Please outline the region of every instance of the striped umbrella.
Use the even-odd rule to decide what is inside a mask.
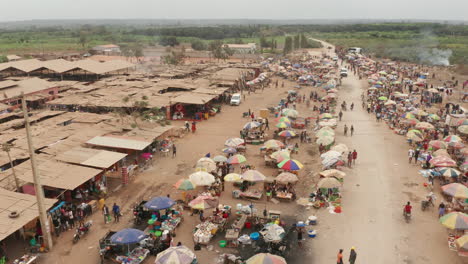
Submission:
[[[216,181],[215,180],[214,176],[209,173],[203,171],[199,171],[194,173],[189,176],[189,179],[198,186],[207,186],[212,184]]]
[[[338,144],[332,147],[331,150],[332,150],[342,153],[342,154],[348,152],[349,150],[348,148],[345,144],[341,143],[339,144]]]
[[[329,120],[319,122],[319,126],[322,127],[333,127],[337,126],[337,122],[336,119],[327,119]]]
[[[451,157],[450,154],[449,155],[446,149],[440,149],[436,151],[433,154],[434,157],[441,156],[445,156],[450,158]]]
[[[254,121],[250,122],[249,122],[244,125],[243,129],[248,130],[262,126],[261,125],[261,123]]]
[[[457,165],[455,161],[449,157],[443,156],[438,156],[433,158],[428,162],[435,167],[456,167]]]
[[[276,127],[281,128],[286,128],[291,127],[291,124],[289,123],[283,122],[279,122],[281,123],[276,124]]]
[[[303,168],[303,164],[296,160],[291,159],[288,159],[284,160],[277,165],[278,167],[279,168],[290,171],[295,171],[299,170]]]
[[[283,172],[276,177],[276,181],[282,183],[293,183],[298,181],[298,177],[295,174],[287,172]]]
[[[286,159],[290,159],[290,152],[287,150],[282,150],[274,152],[269,156],[274,159],[275,159],[278,163]]]
[[[279,118],[275,119],[276,122],[281,123],[281,122],[288,123],[289,123],[290,125],[291,121],[288,117],[281,116],[283,117],[277,117]]]
[[[189,206],[194,209],[203,210],[217,207],[219,203],[219,201],[217,197],[213,197],[210,195],[200,195],[188,203]]]
[[[287,264],[286,260],[282,257],[268,253],[259,253],[250,258],[246,261],[246,264]]]
[[[241,175],[236,173],[230,173],[225,176],[224,177],[224,181],[229,182],[241,182],[243,180]]]
[[[445,215],[440,218],[439,221],[441,224],[450,229],[464,230],[468,230],[468,215],[464,213],[458,212],[454,212]]]
[[[243,163],[247,161],[245,157],[246,156],[240,155],[242,154],[238,154],[231,156],[227,161],[227,163],[232,164],[238,164]]]
[[[282,142],[277,140],[272,139],[267,141],[266,141],[264,145],[267,149],[279,149],[284,147],[285,146]]]
[[[222,151],[223,153],[232,154],[236,153],[237,151],[235,148],[231,147],[226,147],[228,148],[223,148]]]
[[[468,125],[468,119],[465,119],[457,121],[456,125],[459,126]]]
[[[456,240],[457,245],[459,249],[463,249],[464,251],[468,251],[468,235],[465,235],[461,237]]]
[[[440,149],[447,149],[447,145],[446,142],[439,140],[432,140],[429,142],[429,146],[433,147],[431,148]]]
[[[448,143],[450,144],[451,143],[462,142],[462,140],[459,136],[455,135],[450,135],[446,137],[443,140]]]
[[[242,174],[242,178],[247,181],[252,182],[264,181],[266,178],[262,173],[256,170],[248,170]]]
[[[171,247],[157,254],[155,264],[188,264],[193,262],[193,261],[196,257],[194,253],[191,250],[184,246],[177,246],[175,247]]]
[[[218,155],[214,157],[213,160],[213,161],[218,162],[226,162],[227,160],[227,158],[226,157],[221,155]]]
[[[196,184],[190,180],[188,179],[179,179],[174,185],[175,188],[179,190],[194,190],[196,188]]]
[[[468,188],[465,186],[459,183],[451,183],[441,187],[441,188],[443,192],[444,193],[451,196],[455,198],[464,199],[468,199]]]
[[[447,177],[458,177],[461,173],[461,172],[455,169],[451,168],[443,168],[438,171],[440,172],[442,176]]]
[[[466,135],[467,133],[468,135],[468,125],[463,125],[461,126],[460,126],[456,129],[461,133]]]
[[[243,139],[239,138],[231,138],[227,140],[226,139],[225,145],[226,147],[230,147],[234,148],[239,146],[245,144],[245,141]]]
[[[294,131],[289,130],[285,130],[280,132],[279,131],[278,136],[285,137],[293,137],[297,135]]]

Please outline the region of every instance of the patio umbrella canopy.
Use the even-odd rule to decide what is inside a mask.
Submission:
[[[156,258],[155,264],[189,264],[193,262],[193,261],[196,257],[194,253],[189,249],[185,246],[178,246],[174,247],[171,247],[159,253]]]
[[[117,244],[124,244],[122,245],[138,243],[139,242],[147,236],[143,231],[137,229],[129,228],[117,232],[110,237],[111,242]]]
[[[157,197],[153,198],[144,204],[144,208],[145,207],[150,210],[161,210],[166,209],[172,207],[175,203],[175,201],[165,196],[159,196],[161,197]]]
[[[465,186],[459,183],[451,183],[441,187],[441,188],[443,192],[444,193],[453,197],[461,199],[468,199],[468,187]]]
[[[282,183],[293,183],[298,181],[298,177],[295,174],[287,172],[283,172],[276,177],[276,181]]]
[[[216,208],[214,207],[218,206],[218,198],[207,195],[201,195],[189,202],[189,206],[194,209],[203,210],[211,208]]]
[[[465,251],[468,251],[468,235],[465,235],[461,237],[456,240],[457,246],[461,249]]]
[[[244,125],[243,129],[248,130],[250,130],[261,126],[261,123],[254,121],[250,122],[249,122]]]
[[[333,188],[337,188],[341,186],[341,184],[338,180],[334,178],[328,177],[329,178],[324,178],[319,181],[317,185],[318,188],[328,188],[326,189]]]
[[[279,149],[284,147],[284,145],[281,141],[272,139],[271,139],[267,141],[266,141],[264,145],[267,149]]]
[[[242,182],[242,180],[243,180],[241,175],[236,173],[230,173],[225,176],[224,177],[224,181],[229,182]]]
[[[246,261],[246,264],[287,264],[286,260],[282,257],[268,253],[260,253],[253,256]]]
[[[247,181],[252,182],[264,181],[266,178],[262,173],[256,170],[248,170],[242,174],[242,178]]]
[[[240,155],[242,154],[238,154],[231,156],[227,161],[227,163],[232,164],[238,164],[243,163],[247,161],[245,157],[246,156]]]
[[[214,176],[206,172],[200,171],[201,172],[196,172],[190,175],[189,178],[192,182],[193,182],[198,186],[206,186],[210,185],[215,182],[215,180]]]
[[[440,149],[447,149],[447,143],[443,141],[439,140],[432,140],[429,142],[429,146],[433,147],[431,148]]]
[[[214,157],[213,160],[213,161],[218,162],[226,162],[227,160],[227,158],[226,157],[221,155],[218,155]]]
[[[226,139],[225,145],[226,147],[230,147],[234,148],[239,146],[245,144],[244,140],[240,138],[231,138],[227,140]]]
[[[342,171],[334,169],[331,169],[327,170],[320,172],[320,176],[321,175],[325,177],[331,177],[344,178],[346,175],[346,173]]]
[[[191,181],[192,180],[186,179],[179,179],[174,185],[175,188],[179,190],[194,190],[196,188],[196,184]]]
[[[278,167],[279,168],[290,171],[294,171],[299,170],[303,168],[303,164],[296,160],[291,159],[288,159],[284,160],[277,165]]]
[[[440,218],[439,221],[441,224],[450,229],[463,230],[468,230],[468,215],[460,212],[454,212],[445,215]]]

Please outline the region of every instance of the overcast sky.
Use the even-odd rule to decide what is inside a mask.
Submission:
[[[33,19],[126,19],[131,18],[154,19],[208,19],[212,18],[217,19],[227,18],[238,19],[246,18],[251,19],[420,19],[443,20],[468,20],[468,0],[0,0],[1,10],[0,21],[28,20]]]

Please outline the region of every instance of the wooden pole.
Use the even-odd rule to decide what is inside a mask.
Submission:
[[[21,93],[22,103],[22,108],[24,115],[25,127],[26,131],[32,169],[34,184],[35,189],[40,220],[43,236],[46,246],[49,250],[53,248],[53,243],[51,235],[49,222],[47,217],[46,208],[44,202],[44,192],[41,184],[36,162],[35,155],[35,150],[33,146],[32,137],[31,137],[29,120],[28,111],[26,105],[26,99],[23,92]]]
[[[17,177],[15,171],[11,157],[10,153],[11,147],[12,146],[8,143],[4,143],[2,146],[3,152],[4,150],[7,154],[9,159],[9,163],[12,171],[12,175],[13,175],[15,181],[16,191],[22,193],[22,188],[21,188]]]

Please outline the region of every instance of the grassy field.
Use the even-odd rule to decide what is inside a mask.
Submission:
[[[449,58],[451,64],[468,64],[468,36],[436,36],[431,34],[409,31],[391,31],[387,32],[371,31],[365,32],[311,32],[310,35],[316,38],[323,39],[338,46],[349,47],[355,46],[364,48],[366,52],[372,53],[378,57],[383,57],[397,60],[415,62],[420,62],[426,51],[432,52],[434,48],[442,51],[451,50],[451,55]]]

